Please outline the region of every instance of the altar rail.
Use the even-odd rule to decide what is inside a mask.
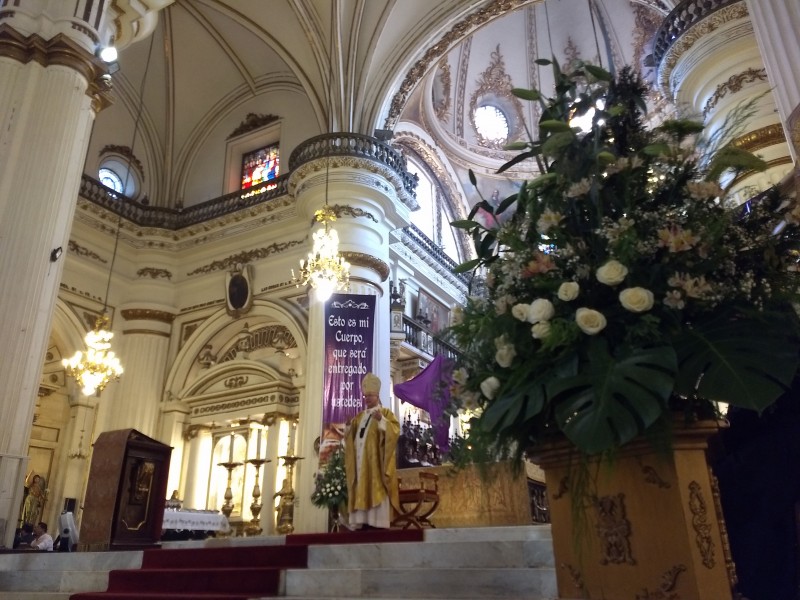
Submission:
[[[653,45],[653,52],[654,64],[657,68],[669,49],[677,40],[680,36],[687,32],[691,27],[718,10],[741,1],[742,0],[684,0],[673,9],[665,19],[656,34]]]

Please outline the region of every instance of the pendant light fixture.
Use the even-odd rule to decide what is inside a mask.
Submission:
[[[111,349],[111,341],[113,334],[110,329],[110,318],[108,312],[108,301],[113,271],[117,253],[121,228],[122,214],[121,209],[118,214],[115,240],[101,315],[97,317],[94,328],[85,335],[86,350],[76,352],[71,358],[61,360],[68,375],[74,377],[85,395],[99,394],[111,381],[117,381],[124,371],[119,359]],[[127,157],[126,172],[119,199],[124,199],[131,174],[131,169],[134,155],[133,151],[140,123],[143,107],[143,93],[152,54],[154,36],[151,36],[147,60],[139,91],[137,114],[135,118],[132,139]]]
[[[313,246],[306,259],[301,259],[299,277],[292,270],[293,280],[298,286],[310,285],[316,292],[317,299],[324,302],[336,291],[345,290],[349,287],[349,264],[339,252],[339,240],[338,233],[331,225],[336,219],[336,213],[329,207],[328,196],[330,157],[326,157],[324,206],[315,212],[314,220],[324,225],[312,234]],[[329,52],[329,77],[334,78],[333,60],[334,14],[336,3],[331,2]],[[332,135],[333,87],[332,82],[328,85],[328,133]]]

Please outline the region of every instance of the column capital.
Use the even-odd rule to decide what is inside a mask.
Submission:
[[[70,68],[82,75],[87,83],[86,94],[92,98],[94,110],[98,112],[111,104],[111,81],[105,64],[65,34],[58,34],[47,41],[37,34],[25,36],[4,22],[0,27],[0,57],[7,57],[24,64],[35,62],[45,67],[56,65]]]

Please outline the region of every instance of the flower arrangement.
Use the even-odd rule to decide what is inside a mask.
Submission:
[[[501,168],[501,172],[524,160],[538,161],[538,175],[496,206],[482,198],[466,219],[451,224],[471,234],[478,257],[459,266],[457,272],[474,272],[485,280],[484,293],[471,296],[448,333],[464,353],[454,373],[454,393],[461,407],[480,412],[470,430],[529,448],[555,434],[563,434],[585,454],[598,454],[617,448],[658,424],[665,424],[676,407],[689,407],[694,414],[713,400],[760,411],[777,399],[793,379],[798,368],[798,318],[791,305],[798,300],[797,252],[799,240],[800,207],[772,190],[734,210],[719,182],[721,175],[765,167],[761,160],[728,144],[703,152],[700,123],[671,119],[652,129],[644,126],[646,88],[636,73],[625,67],[615,78],[598,66],[583,64],[563,73],[557,63],[552,63],[556,79],[555,96],[547,99],[537,90],[513,90],[518,97],[541,103],[538,139],[508,146],[521,152]],[[581,131],[570,120],[593,112],[591,130]],[[483,210],[491,222],[474,218]]]
[[[315,487],[311,497],[312,504],[320,508],[337,509],[347,503],[347,485],[344,454],[344,450],[340,445],[330,456],[322,471],[318,473],[315,479]]]

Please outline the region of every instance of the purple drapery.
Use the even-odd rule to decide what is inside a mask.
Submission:
[[[452,362],[438,354],[431,363],[416,376],[405,382],[393,386],[394,394],[402,400],[416,407],[427,411],[430,415],[435,440],[441,451],[446,452],[449,448],[449,420],[443,413],[450,400],[450,389],[452,382]]]

